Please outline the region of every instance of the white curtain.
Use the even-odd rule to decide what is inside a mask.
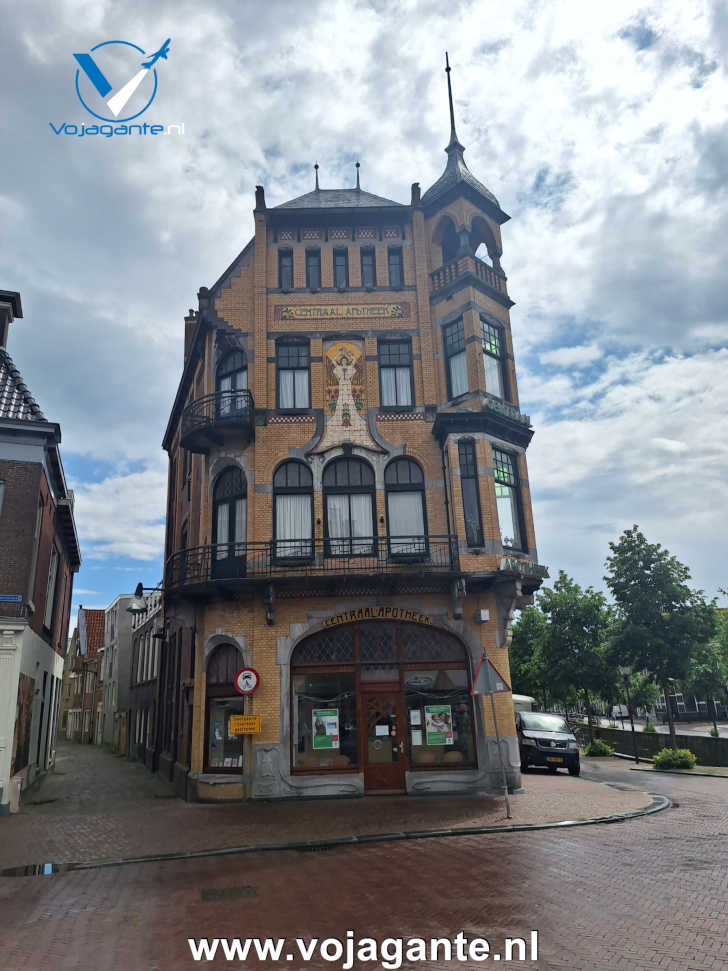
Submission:
[[[397,404],[402,405],[412,405],[411,394],[411,390],[410,369],[406,367],[398,367],[396,371],[397,397]]]
[[[371,553],[372,549],[371,539],[373,535],[372,512],[371,496],[367,494],[356,494],[350,496],[352,549],[353,554]],[[354,538],[365,537],[363,541],[354,542]]]
[[[308,370],[301,369],[295,371],[295,403],[294,407],[299,408],[307,408],[309,401],[309,374]]]
[[[327,497],[328,532],[331,540],[330,546],[332,555],[341,555],[348,552],[348,542],[343,540],[350,535],[349,528],[349,497],[345,495],[333,495]],[[334,542],[340,538],[342,542]]]
[[[489,354],[484,353],[486,391],[490,394],[503,398],[503,391],[500,361]]]
[[[388,367],[381,369],[381,380],[382,406],[411,405],[411,392],[410,369],[406,367]]]
[[[298,557],[311,555],[312,522],[311,517],[311,499],[309,495],[282,495],[276,497],[276,555],[280,557]]]
[[[232,375],[225,375],[219,382],[220,397],[219,404],[219,414],[224,416],[230,413],[231,407],[231,397],[230,393],[232,386]]]
[[[242,498],[235,501],[235,551],[234,555],[239,556],[243,555],[245,551],[246,531],[246,522],[247,504],[246,499]]]
[[[463,351],[449,358],[451,393],[451,397],[454,398],[468,391],[468,387],[466,357],[466,352]]]
[[[502,544],[506,547],[520,547],[520,541],[515,491],[510,487],[497,484],[496,489],[497,508]]]
[[[390,543],[390,552],[403,554],[410,553],[416,554],[423,553],[425,549],[424,520],[422,501],[422,493],[418,492],[397,492],[388,494],[388,508]]]
[[[217,508],[217,520],[216,537],[217,541],[216,558],[221,559],[227,558],[229,551],[228,543],[229,539],[229,507],[228,503],[221,503]]]
[[[383,406],[393,406],[397,404],[396,383],[395,368],[381,368],[381,388],[382,400],[381,402]]]
[[[279,408],[294,408],[294,372],[291,370],[281,370],[279,373]]]

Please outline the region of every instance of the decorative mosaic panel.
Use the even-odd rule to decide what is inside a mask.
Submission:
[[[403,623],[401,627],[402,647],[402,656],[405,661],[463,661],[463,649],[457,639],[446,633],[439,630],[418,625]]]
[[[386,227],[383,231],[383,239],[400,239],[402,235],[400,227]]]
[[[278,241],[295,241],[296,237],[296,234],[294,230],[279,230],[278,235]]]
[[[357,239],[364,240],[370,240],[377,239],[378,235],[376,227],[362,227],[357,230]]]
[[[292,661],[292,666],[313,666],[331,664],[345,664],[354,662],[354,634],[353,627],[342,627],[335,630],[326,630],[313,635],[300,643],[294,650]]]
[[[348,240],[350,237],[350,230],[346,228],[336,228],[332,229],[329,229],[328,234],[330,240]]]
[[[325,386],[325,407],[326,427],[323,435],[314,452],[322,452],[344,443],[351,443],[377,451],[381,451],[370,435],[366,419],[366,396],[363,341],[359,340],[339,340],[324,342]]]
[[[360,663],[389,662],[395,661],[397,657],[395,634],[396,626],[390,623],[367,623],[359,627],[359,657]]]
[[[303,229],[302,234],[302,240],[320,240],[322,237],[322,233],[321,229]]]

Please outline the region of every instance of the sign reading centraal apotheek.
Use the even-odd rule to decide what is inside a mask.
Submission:
[[[549,578],[548,568],[529,561],[513,557],[502,557],[500,564],[500,570],[511,572],[526,576],[531,576],[545,579]]]
[[[352,609],[326,618],[323,623],[327,627],[364,620],[376,619],[408,621],[425,625],[433,625],[435,622],[431,616],[423,614],[415,610],[407,609],[394,606],[372,605]]]
[[[377,304],[307,305],[281,306],[276,308],[276,317],[281,320],[304,320],[333,318],[340,319],[381,318],[397,319],[408,317],[410,312],[409,303]]]

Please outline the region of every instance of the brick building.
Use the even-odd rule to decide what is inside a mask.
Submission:
[[[389,792],[493,792],[501,782],[491,709],[469,691],[483,649],[507,681],[509,628],[514,609],[529,601],[546,570],[538,566],[525,453],[533,431],[519,404],[509,317],[511,303],[501,262],[501,226],[509,217],[465,164],[450,101],[451,134],[444,173],[423,196],[414,182],[409,205],[383,198],[361,188],[343,189],[320,188],[317,167],[313,192],[269,208],[261,185],[255,189],[255,235],[212,287],[199,290],[199,309],[185,318],[184,369],[163,443],[169,457],[165,584],[165,641],[160,669],[159,766],[190,799],[236,799],[250,782],[254,798],[273,798]],[[500,733],[506,738],[508,782],[521,784],[511,694],[496,697]],[[247,665],[260,675],[259,689],[245,701],[234,689],[234,674]],[[260,731],[250,744],[234,732],[232,714],[261,715]]]
[[[129,756],[142,760],[152,771],[157,769],[155,752],[156,734],[156,715],[158,707],[158,695],[161,634],[163,627],[162,594],[161,587],[145,598],[146,610],[132,615],[132,645],[130,679]]]
[[[80,732],[74,732],[73,739],[83,743],[102,745],[103,740],[104,719],[103,714],[103,687],[102,666],[105,631],[105,610],[80,607],[78,613],[79,653],[81,660],[81,707]]]
[[[60,455],[61,434],[59,425],[46,419],[6,349],[10,323],[23,315],[19,293],[0,290],[0,816],[17,807],[22,792],[53,764],[64,655],[66,651],[73,578],[81,563],[73,511],[73,493],[67,488]]]
[[[82,720],[83,680],[83,659],[80,654],[80,644],[79,629],[77,625],[70,639],[64,662],[60,703],[59,726],[59,736],[64,737],[69,740],[80,737]]]

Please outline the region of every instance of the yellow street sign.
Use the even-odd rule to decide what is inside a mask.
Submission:
[[[229,721],[229,729],[230,733],[235,735],[254,734],[259,734],[261,731],[261,715],[231,715]]]

